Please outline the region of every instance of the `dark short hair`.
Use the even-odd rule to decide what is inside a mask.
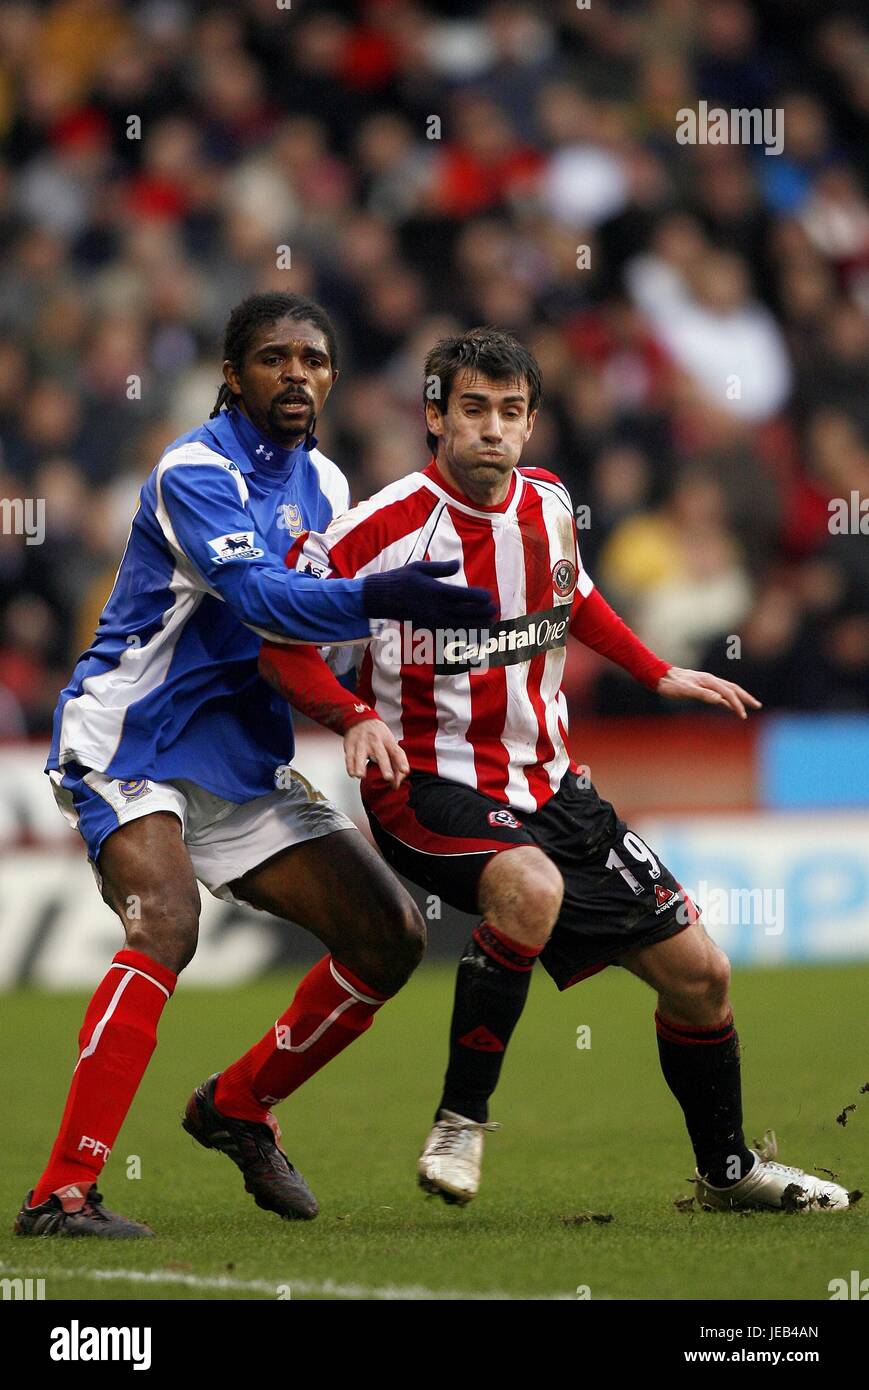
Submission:
[[[315,302],[295,293],[275,291],[252,294],[235,306],[231,312],[224,331],[223,356],[239,370],[259,328],[285,317],[295,322],[310,321],[323,332],[333,370],[337,370],[337,342],[334,327],[325,310]],[[223,382],[210,418],[216,416],[225,405],[232,404],[235,399],[227,384]]]
[[[432,399],[442,415],[445,411],[456,376],[465,369],[496,382],[524,381],[528,392],[528,415],[538,408],[542,395],[541,369],[533,353],[508,332],[492,327],[476,327],[462,334],[441,339],[432,348],[425,359],[424,406]],[[426,437],[429,448],[436,454],[438,438],[427,430]],[[432,378],[439,383],[439,395],[433,398],[430,392]]]

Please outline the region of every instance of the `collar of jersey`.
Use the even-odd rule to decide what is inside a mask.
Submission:
[[[492,507],[484,507],[473,504],[465,495],[457,490],[446,480],[438,467],[436,460],[433,457],[423,474],[435,490],[446,496],[452,504],[468,514],[486,518],[494,524],[507,520],[515,513],[521,490],[522,477],[514,467],[511,479],[511,487],[506,498],[502,503]]]
[[[253,471],[285,476],[294,466],[296,462],[316,446],[317,440],[313,437],[297,445],[292,449],[285,449],[262,433],[238,408],[233,406],[210,422],[211,427],[224,444],[231,443],[233,435],[237,444],[231,455],[242,473]],[[257,455],[255,450],[262,445],[273,456],[267,461],[264,454]]]

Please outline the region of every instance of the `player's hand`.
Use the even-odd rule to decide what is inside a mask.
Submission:
[[[753,709],[761,709],[761,702],[735,683],[708,673],[673,666],[661,679],[656,687],[657,693],[665,697],[678,700],[694,699],[711,704],[728,705],[742,720],[747,718],[746,706]]]
[[[369,617],[408,620],[416,627],[434,630],[442,627],[479,629],[488,627],[495,617],[495,609],[489,589],[441,583],[441,579],[457,573],[460,561],[418,561],[395,570],[365,577],[363,581],[363,599],[366,613]]]
[[[364,776],[367,764],[370,760],[375,763],[386,781],[392,786],[398,788],[410,769],[406,755],[384,722],[379,719],[367,719],[350,727],[343,737],[346,770],[351,777],[360,779]]]

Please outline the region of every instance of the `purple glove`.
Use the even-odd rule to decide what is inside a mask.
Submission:
[[[479,587],[454,586],[439,582],[440,577],[458,573],[459,560],[444,562],[416,562],[399,569],[365,577],[363,581],[363,602],[366,615],[371,618],[390,618],[411,621],[415,627],[433,629],[439,628],[486,629],[495,618],[495,609],[489,590]]]

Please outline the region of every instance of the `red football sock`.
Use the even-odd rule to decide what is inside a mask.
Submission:
[[[376,1012],[389,996],[379,995],[342,965],[336,965],[331,955],[320,960],[302,980],[290,1006],[261,1040],[219,1076],[213,1100],[219,1111],[236,1118],[263,1122],[271,1105],[285,1098],[370,1027]]]
[[[177,976],[170,970],[139,951],[120,950],[90,1001],[79,1036],[80,1055],[75,1069],[60,1127],[46,1170],[35,1187],[30,1205],[38,1205],[59,1189],[79,1188],[83,1197],[104,1166],[156,1045],[156,1028],[164,1006],[173,993]],[[76,1192],[63,1194],[75,1200]]]

